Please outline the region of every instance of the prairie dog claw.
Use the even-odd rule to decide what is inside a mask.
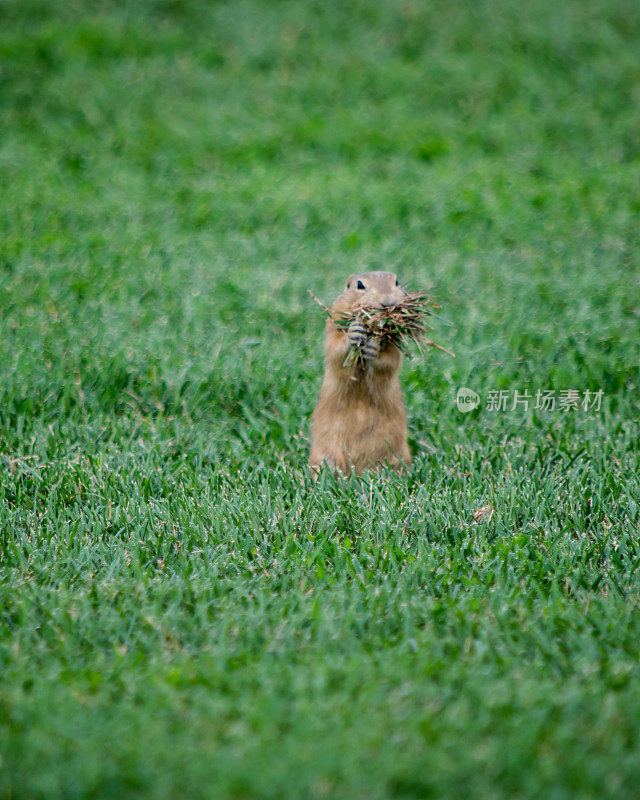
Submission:
[[[370,337],[366,339],[363,349],[363,354],[365,361],[369,361],[377,358],[380,353],[380,342],[378,338],[374,337]]]
[[[365,362],[375,359],[380,354],[380,342],[378,338],[373,336],[368,336],[365,327],[358,319],[350,324],[347,332],[350,345],[355,348],[359,349]]]
[[[361,322],[356,320],[350,324],[347,332],[350,345],[354,347],[360,347],[365,344],[366,336],[366,331]]]

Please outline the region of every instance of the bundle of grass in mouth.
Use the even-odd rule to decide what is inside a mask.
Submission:
[[[427,334],[433,329],[427,322],[427,317],[434,315],[433,309],[440,307],[423,292],[406,292],[405,296],[393,306],[384,307],[362,304],[349,313],[335,313],[314,296],[312,296],[325,310],[338,329],[346,331],[354,321],[360,322],[368,335],[379,338],[382,349],[389,344],[395,344],[406,356],[411,357],[410,347],[413,343],[422,355],[425,348],[436,348],[454,357],[453,353],[430,339]],[[344,365],[356,365],[364,369],[365,363],[362,348],[351,346]]]

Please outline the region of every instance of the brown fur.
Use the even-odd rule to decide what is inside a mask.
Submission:
[[[406,417],[398,375],[402,355],[396,345],[387,345],[364,367],[342,365],[349,351],[349,340],[346,332],[337,328],[329,318],[326,324],[325,352],[326,356],[325,371],[319,399],[313,416],[312,443],[309,466],[316,471],[325,461],[330,468],[348,473],[352,466],[359,475],[363,470],[379,468],[384,462],[395,469],[410,463],[411,459],[408,447]],[[332,306],[332,312],[351,312],[363,303],[374,305],[402,299],[405,291],[397,285],[396,275],[388,272],[370,272],[350,276],[346,288]],[[356,289],[359,279],[366,285],[365,291]]]

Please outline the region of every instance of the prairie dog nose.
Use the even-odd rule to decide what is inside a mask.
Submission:
[[[380,299],[380,303],[382,307],[391,307],[396,305],[396,299],[391,295],[385,295]]]

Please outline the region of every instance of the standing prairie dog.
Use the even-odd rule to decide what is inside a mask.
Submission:
[[[340,330],[330,317],[326,324],[325,349],[325,371],[319,399],[313,415],[311,453],[308,465],[316,472],[325,462],[329,468],[347,473],[353,467],[359,475],[365,469],[375,469],[386,463],[395,469],[411,462],[408,446],[406,416],[398,375],[401,358],[400,350],[392,343],[382,347],[377,337],[368,337],[365,329],[359,321],[352,322],[347,331]],[[345,289],[338,297],[331,308],[332,314],[350,314],[363,304],[389,308],[405,298],[405,290],[400,286],[396,275],[390,272],[374,271],[349,276]],[[365,366],[344,364],[351,345],[361,348]]]

